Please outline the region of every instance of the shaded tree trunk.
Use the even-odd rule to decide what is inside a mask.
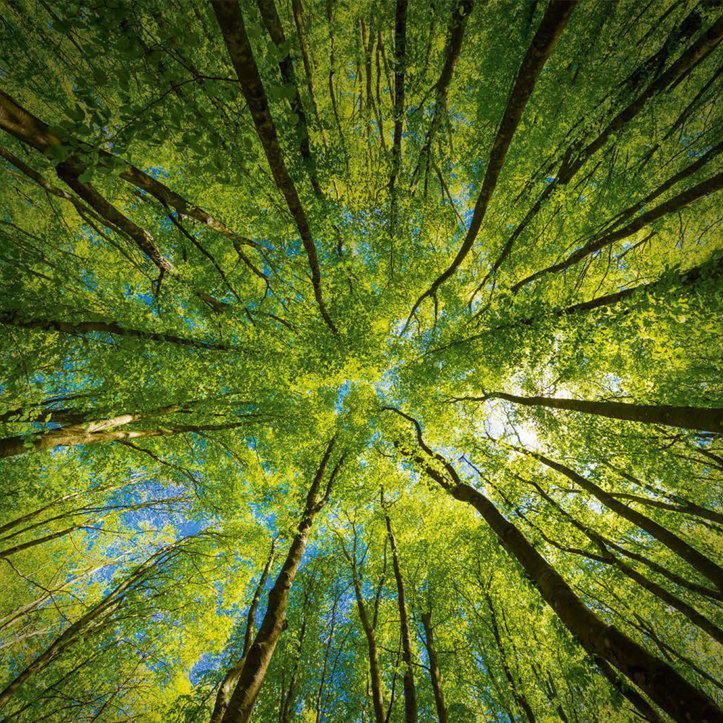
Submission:
[[[662,405],[635,404],[605,401],[594,401],[538,396],[521,396],[500,392],[489,392],[480,397],[470,397],[456,398],[455,401],[485,401],[489,399],[501,399],[521,405],[535,407],[545,407],[601,416],[610,418],[647,424],[657,424],[682,428],[708,431],[719,434],[723,434],[723,408],[714,408]]]
[[[342,544],[342,552],[350,564],[352,575],[352,580],[358,612],[367,643],[373,710],[376,723],[386,723],[386,717],[384,709],[383,689],[375,630],[376,622],[376,611],[373,619],[370,620],[364,601],[355,556],[355,550],[351,555]]]
[[[307,623],[306,610],[303,611],[302,623],[299,634],[298,649],[295,657],[288,688],[285,694],[282,693],[282,704],[280,708],[280,723],[288,723],[292,720],[294,703],[296,694],[297,676],[303,650],[303,644],[307,628]]]
[[[457,0],[453,3],[448,28],[448,35],[444,51],[444,59],[442,70],[435,86],[435,102],[434,113],[421,150],[419,160],[412,177],[416,177],[423,163],[425,164],[425,175],[428,171],[433,141],[442,121],[442,117],[446,110],[446,101],[453,72],[460,54],[468,17],[472,12],[474,0]]]
[[[650,283],[642,284],[571,305],[551,312],[552,316],[557,317],[575,316],[593,311],[597,309],[611,307],[637,294],[649,293],[664,288],[673,282],[674,292],[693,285],[703,280],[709,279],[719,279],[723,274],[723,258],[673,274],[665,274],[659,279]],[[480,340],[495,332],[509,330],[532,325],[545,319],[544,313],[488,328],[477,334],[461,339],[453,341],[425,352],[423,356],[440,353],[448,349]]]
[[[394,237],[397,231],[397,223],[398,219],[396,181],[401,168],[402,150],[401,146],[404,121],[406,45],[406,41],[408,0],[396,0],[394,44],[394,103],[393,108],[394,124],[392,154],[392,166],[389,183],[391,252],[390,259],[391,276],[394,274]]]
[[[421,615],[422,622],[425,632],[425,645],[427,650],[430,666],[430,678],[432,686],[439,723],[449,723],[449,716],[444,697],[441,678],[441,674],[439,669],[437,652],[434,640],[434,636],[431,621],[431,612],[426,612]]]
[[[523,287],[544,275],[561,271],[569,268],[588,256],[616,242],[631,236],[652,223],[670,214],[680,210],[700,199],[723,189],[723,173],[719,173],[714,176],[701,182],[654,208],[641,214],[626,226],[613,231],[589,242],[571,254],[562,261],[535,272],[512,286],[511,291],[515,294]]]
[[[412,315],[424,299],[434,295],[439,287],[456,272],[472,248],[493,195],[513,137],[540,73],[550,55],[554,49],[576,5],[576,0],[552,0],[549,5],[522,62],[512,91],[510,95],[491,150],[481,190],[477,200],[468,230],[459,250],[447,269],[434,280],[430,287],[416,302],[412,311]]]
[[[220,431],[236,429],[244,425],[247,421],[239,421],[222,424],[205,424],[185,425],[173,423],[151,429],[119,429],[137,421],[164,414],[171,414],[181,410],[177,405],[152,412],[133,414],[123,414],[112,418],[65,426],[57,429],[35,433],[14,436],[0,439],[0,458],[20,455],[32,451],[48,450],[60,446],[77,446],[105,442],[124,441],[136,439],[206,431]],[[243,415],[248,419],[257,415]]]
[[[307,119],[300,95],[293,63],[282,24],[277,12],[274,0],[256,0],[264,25],[277,49],[287,48],[286,53],[279,61],[279,67],[283,83],[293,90],[293,97],[290,102],[291,110],[297,117],[296,129],[301,157],[305,163],[310,180],[316,194],[321,197],[322,193],[316,173],[314,161],[311,154]]]
[[[633,705],[637,712],[643,716],[643,718],[651,723],[665,723],[660,715],[640,693],[628,683],[623,676],[615,672],[609,664],[604,660],[598,657],[593,656],[593,660],[596,666],[615,689],[619,691]]]
[[[723,723],[723,713],[707,695],[694,687],[673,668],[651,654],[631,638],[614,626],[606,623],[588,608],[556,570],[542,557],[516,526],[509,522],[486,496],[460,480],[453,466],[424,443],[419,423],[411,417],[394,408],[387,407],[414,423],[419,445],[426,455],[426,459],[413,452],[404,453],[422,466],[425,472],[453,497],[474,507],[491,528],[509,554],[514,557],[537,586],[543,598],[552,608],[564,624],[590,654],[602,658],[610,663],[649,695],[651,699],[677,721],[685,722],[696,721],[711,723]],[[445,475],[431,465],[431,461],[444,466]]]
[[[568,467],[537,453],[522,448],[514,447],[518,451],[522,452],[536,459],[552,469],[562,474],[591,494],[609,509],[645,531],[674,552],[688,563],[701,574],[713,582],[723,592],[723,569],[674,533],[650,518],[624,504],[612,496],[590,480],[584,477]]]
[[[69,626],[41,653],[26,667],[14,677],[0,693],[0,710],[6,706],[20,686],[26,681],[48,667],[57,657],[81,638],[86,636],[103,625],[108,615],[121,605],[127,592],[143,580],[148,573],[160,564],[169,560],[178,552],[180,544],[191,538],[183,538],[182,540],[160,549],[134,570],[127,578],[117,585],[99,602]]]
[[[324,493],[320,494],[321,483],[336,440],[335,435],[329,442],[308,492],[303,513],[282,568],[269,594],[267,609],[258,632],[247,654],[237,683],[222,719],[223,723],[247,723],[250,719],[257,698],[280,635],[286,624],[286,613],[291,587],[302,558],[314,518],[328,500],[334,480],[343,462],[343,455],[332,470]]]
[[[570,146],[563,155],[555,183],[548,185],[523,220],[515,229],[492,266],[488,277],[498,269],[511,252],[516,241],[545,203],[558,187],[567,185],[584,165],[589,160],[606,145],[611,135],[621,130],[640,114],[651,99],[684,77],[716,47],[723,35],[723,19],[719,18],[709,30],[703,34],[666,70],[649,83],[645,90],[616,115],[614,119],[600,132],[598,136],[573,156],[574,145]],[[685,38],[684,21],[677,30],[679,41]],[[650,65],[654,58],[649,58],[643,65]]]
[[[228,671],[217,691],[214,707],[209,723],[221,723],[231,697],[234,688],[242,672],[246,657],[252,643],[255,627],[257,611],[262,593],[268,579],[275,557],[277,537],[272,540],[271,547],[259,581],[256,587],[247,613],[246,626],[241,654],[239,662]]]
[[[405,723],[417,723],[418,713],[416,697],[416,691],[413,672],[413,654],[404,583],[399,558],[398,551],[392,528],[390,516],[384,502],[383,489],[381,495],[381,502],[384,513],[388,537],[392,553],[392,559],[397,589],[397,598],[400,617],[400,631],[402,646],[402,656],[405,668],[403,683],[405,702]]]
[[[321,274],[316,247],[314,243],[306,214],[293,181],[287,170],[263,85],[246,32],[245,24],[237,0],[213,0],[212,5],[232,62],[275,182],[282,193],[299,232],[308,260],[312,276],[312,284],[316,301],[323,319],[327,325],[334,333],[338,332],[328,313],[323,297],[321,283]]]
[[[517,681],[515,680],[507,660],[507,656],[500,635],[493,603],[490,595],[485,591],[485,600],[490,613],[489,622],[492,629],[494,639],[500,655],[500,661],[506,678],[513,696],[518,705],[524,712],[530,723],[536,723],[536,718],[527,698]]]
[[[230,351],[243,353],[243,349],[235,346],[186,338],[163,332],[154,332],[126,327],[118,322],[104,320],[69,322],[60,320],[33,318],[26,318],[17,311],[0,311],[0,324],[11,325],[19,328],[34,329],[49,332],[59,332],[74,336],[85,336],[95,332],[108,334],[119,337],[137,338],[144,340],[172,343],[176,345],[204,350]]]
[[[229,229],[224,223],[202,208],[195,205],[156,179],[129,163],[103,150],[98,150],[99,156],[109,165],[116,165],[122,168],[118,176],[135,187],[148,193],[167,207],[171,207],[182,215],[190,217],[232,240],[257,248],[258,244]],[[24,142],[45,153],[53,146],[61,145],[61,140],[51,131],[49,126],[16,103],[10,96],[0,91],[0,127]],[[2,150],[2,154],[22,171],[50,192],[73,202],[73,198],[61,190],[49,187],[42,177],[23,163],[18,164],[12,155]],[[76,160],[75,165],[81,172],[86,168]]]

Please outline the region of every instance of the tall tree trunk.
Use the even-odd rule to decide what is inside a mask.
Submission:
[[[626,681],[624,677],[614,671],[612,667],[604,660],[598,657],[593,657],[596,666],[615,689],[619,691],[634,706],[636,710],[643,718],[651,723],[665,723],[658,713],[642,695]]]
[[[414,423],[419,445],[426,457],[412,451],[404,453],[421,465],[425,472],[453,497],[474,507],[491,528],[509,554],[514,557],[537,586],[544,600],[552,607],[563,623],[589,653],[609,662],[643,690],[656,703],[678,722],[685,723],[696,721],[710,723],[723,723],[723,713],[707,695],[694,687],[673,668],[651,654],[631,638],[614,626],[606,623],[587,607],[562,577],[538,552],[519,530],[503,516],[487,497],[469,485],[462,482],[453,466],[440,454],[431,450],[424,442],[420,425],[415,419],[394,408],[387,407]],[[431,461],[444,466],[445,475],[431,465]]]
[[[680,193],[657,206],[641,214],[626,226],[617,229],[587,243],[572,253],[564,260],[537,271],[513,285],[510,290],[515,294],[523,287],[544,275],[561,271],[569,268],[588,256],[616,242],[631,236],[652,223],[668,215],[676,212],[704,197],[720,191],[723,187],[723,172],[715,175]]]
[[[490,615],[489,620],[495,642],[499,652],[501,664],[512,694],[519,707],[524,711],[525,715],[530,723],[536,723],[536,718],[527,698],[517,681],[515,680],[507,660],[506,652],[502,643],[494,607],[491,596],[485,591],[485,599]]]
[[[658,280],[601,296],[552,311],[553,317],[562,317],[582,315],[600,308],[608,308],[628,299],[634,295],[649,293],[664,289],[669,285],[673,286],[673,293],[707,279],[719,279],[723,274],[723,258],[719,258],[695,267],[672,274],[666,273]],[[539,314],[492,327],[466,338],[456,340],[430,350],[424,354],[436,354],[451,348],[483,339],[492,333],[532,325],[545,319],[545,314]]]
[[[343,462],[343,455],[331,471],[324,495],[320,494],[321,482],[336,440],[335,435],[329,442],[308,492],[303,513],[283,566],[269,594],[267,609],[258,632],[248,652],[236,686],[222,719],[223,723],[247,723],[250,719],[257,698],[280,635],[286,625],[286,613],[291,587],[303,555],[314,518],[328,500],[334,480]]]
[[[446,705],[442,686],[441,675],[439,668],[437,652],[434,640],[434,636],[431,621],[431,612],[426,612],[421,615],[422,622],[425,632],[425,645],[427,650],[430,666],[430,676],[435,702],[439,723],[449,723],[449,716]]]
[[[605,401],[594,401],[538,396],[521,396],[500,392],[489,392],[480,397],[470,397],[456,398],[455,401],[485,401],[489,399],[501,399],[525,406],[553,408],[648,424],[657,424],[682,428],[708,431],[723,435],[723,408],[714,408],[662,405],[635,404]]]
[[[383,489],[381,495],[381,502],[384,513],[388,537],[392,553],[392,559],[397,588],[397,598],[400,617],[400,631],[402,646],[402,656],[405,668],[403,684],[405,703],[405,723],[417,723],[418,715],[413,669],[413,654],[404,583],[400,565],[399,556],[389,514],[384,502]]]
[[[336,625],[337,615],[337,611],[341,595],[335,597],[332,608],[329,635],[326,644],[324,654],[324,660],[320,678],[319,686],[315,701],[315,723],[320,723],[322,710],[322,702],[327,673],[329,666],[329,661]]]
[[[165,206],[175,209],[179,214],[193,218],[208,227],[234,241],[257,248],[258,244],[229,229],[226,225],[201,207],[195,205],[156,179],[129,163],[103,150],[99,150],[99,156],[107,163],[121,166],[119,177],[133,186],[150,194]],[[0,91],[0,127],[20,140],[43,152],[47,152],[51,147],[60,145],[62,141],[55,135],[47,124],[30,113],[4,92]],[[26,165],[3,150],[0,153],[27,175],[55,195],[60,195],[73,203],[73,198],[61,190],[49,187],[42,177]],[[75,163],[76,169],[85,170],[85,166],[76,159]],[[76,140],[72,145],[78,145]]]
[[[410,318],[424,299],[434,295],[439,287],[456,272],[472,248],[493,195],[515,132],[540,74],[548,58],[554,49],[576,6],[576,0],[551,0],[522,62],[514,85],[510,95],[491,150],[481,190],[477,200],[467,233],[457,254],[445,271],[436,278],[431,285],[414,304]]]
[[[451,9],[451,15],[448,25],[448,34],[444,51],[444,60],[441,73],[435,85],[435,103],[433,115],[420,154],[419,160],[413,174],[414,179],[424,163],[426,174],[430,165],[432,146],[436,134],[442,122],[442,117],[447,112],[446,102],[452,75],[460,53],[468,18],[472,11],[474,0],[455,0]]]
[[[352,580],[358,612],[367,643],[373,708],[376,723],[386,723],[386,719],[383,695],[383,687],[378,656],[378,649],[375,632],[376,613],[373,620],[370,620],[364,601],[355,556],[355,550],[351,555],[342,544],[342,551],[350,564],[352,575]]]
[[[392,155],[392,166],[389,183],[390,213],[390,231],[391,241],[390,264],[391,275],[394,276],[394,237],[397,231],[398,209],[396,183],[401,167],[402,151],[401,145],[404,120],[405,86],[406,42],[408,0],[396,0],[394,46],[394,104],[393,109],[394,125]]]
[[[492,267],[488,277],[498,269],[511,252],[516,241],[545,203],[558,187],[567,185],[584,165],[589,160],[606,145],[611,135],[620,131],[642,112],[650,100],[684,77],[715,48],[723,36],[723,18],[719,18],[709,30],[701,35],[667,70],[660,74],[647,86],[645,90],[616,115],[614,119],[591,141],[573,157],[574,145],[570,146],[563,156],[557,175],[556,182],[548,185],[522,221],[514,230]],[[681,40],[686,36],[681,24],[677,31]],[[645,62],[650,65],[651,57]]]
[[[311,270],[314,295],[322,317],[327,325],[335,333],[339,333],[327,311],[322,292],[321,275],[317,253],[306,214],[293,181],[287,170],[263,85],[246,32],[245,24],[237,0],[213,0],[212,5],[228,51],[274,179],[285,200],[299,232]]]
[[[108,201],[91,183],[81,180],[82,174],[88,169],[78,156],[72,156],[56,166],[57,175],[62,180],[100,216],[131,239],[162,273],[178,280],[190,289],[197,297],[217,311],[223,311],[228,305],[220,302],[197,287],[180,273],[169,259],[163,255],[149,232],[139,226]],[[24,142],[42,151],[61,146],[61,141],[50,129],[47,125],[20,106],[8,95],[0,91],[0,127]]]
[[[671,607],[684,615],[695,625],[723,645],[723,631],[704,615],[689,604],[657,583],[640,573],[611,552],[603,537],[570,515],[555,501],[535,484],[545,500],[565,519],[584,534],[599,550],[599,554],[594,553],[578,548],[563,544],[545,534],[537,525],[531,522],[519,509],[515,509],[516,513],[533,527],[538,530],[544,541],[562,551],[581,556],[600,563],[617,567],[622,573]]]
[[[162,548],[137,567],[127,578],[117,585],[100,601],[69,626],[39,655],[31,663],[15,676],[0,693],[0,711],[4,708],[22,684],[45,669],[63,652],[81,638],[88,635],[104,623],[105,617],[122,604],[126,593],[145,578],[154,568],[172,558],[179,550],[179,546],[186,543],[191,538],[183,538],[182,540]]]
[[[14,436],[0,439],[0,458],[20,455],[30,451],[48,450],[60,446],[78,446],[104,442],[124,441],[136,439],[206,431],[220,431],[236,429],[244,425],[246,421],[239,421],[222,424],[181,424],[171,423],[151,429],[119,429],[132,423],[152,417],[180,411],[180,407],[175,405],[144,413],[123,414],[112,418],[69,425],[55,429],[40,432]],[[256,415],[244,415],[250,419]]]
[[[47,332],[58,332],[74,336],[82,336],[86,338],[92,333],[103,333],[119,337],[126,337],[152,341],[166,342],[181,346],[207,350],[231,351],[243,353],[243,349],[235,346],[186,338],[163,332],[154,332],[130,328],[115,321],[102,320],[70,322],[43,318],[26,318],[17,311],[0,311],[0,324],[10,325],[20,328],[35,329]]]
[[[286,692],[282,697],[282,705],[280,711],[280,723],[290,723],[293,716],[293,708],[296,694],[297,676],[299,666],[301,661],[303,649],[303,644],[307,628],[307,621],[306,610],[304,610],[302,618],[302,623],[299,634],[298,649],[294,661],[292,669],[288,688]]]
[[[304,26],[304,21],[301,4],[300,0],[292,0],[292,11],[299,41],[303,65],[304,65],[309,94],[314,114],[324,149],[327,150],[327,141],[325,129],[319,112],[314,83],[312,64]]]
[[[515,450],[522,452],[538,460],[550,468],[562,474],[598,499],[606,507],[645,531],[678,555],[687,562],[702,575],[708,578],[723,592],[723,569],[674,533],[640,512],[629,507],[621,502],[594,483],[563,464],[550,459],[539,453],[530,451],[523,448],[514,447]]]
[[[248,610],[243,645],[239,662],[228,671],[217,691],[214,707],[209,723],[221,723],[231,697],[232,692],[242,672],[246,657],[252,643],[255,628],[256,614],[262,593],[267,581],[274,561],[278,537],[274,537],[271,544],[271,548]]]
[[[314,160],[311,154],[307,119],[300,95],[293,63],[283,27],[276,8],[274,0],[256,0],[264,25],[275,46],[281,51],[285,48],[287,53],[279,60],[279,68],[284,85],[293,90],[293,97],[290,104],[292,112],[297,116],[298,120],[295,124],[301,156],[306,166],[311,183],[317,196],[321,197],[322,193],[316,173]]]

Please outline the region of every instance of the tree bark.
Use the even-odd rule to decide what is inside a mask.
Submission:
[[[663,544],[692,566],[699,573],[710,580],[723,592],[723,569],[675,534],[655,521],[619,501],[590,480],[564,465],[548,458],[536,452],[532,452],[523,448],[514,447],[514,449],[534,458],[541,462],[548,467],[562,474],[592,495],[606,507],[646,532]]]
[[[536,718],[527,698],[518,683],[513,677],[502,642],[491,596],[485,591],[485,600],[490,613],[489,620],[495,642],[499,652],[501,665],[506,679],[507,679],[512,694],[519,707],[524,711],[525,715],[530,723],[536,723]]]
[[[213,0],[212,5],[228,51],[274,179],[285,200],[299,232],[308,260],[312,276],[312,284],[316,301],[323,319],[327,325],[334,333],[338,332],[326,309],[321,286],[321,274],[317,252],[306,215],[295,186],[286,167],[266,95],[247,35],[244,21],[237,0]]]
[[[626,576],[654,595],[665,603],[685,616],[693,624],[723,645],[723,631],[708,618],[689,604],[654,581],[641,574],[610,551],[608,545],[603,537],[570,515],[535,483],[534,485],[543,498],[565,519],[584,534],[600,550],[597,554],[562,544],[551,538],[543,532],[522,513],[516,509],[517,514],[538,530],[544,541],[562,551],[581,556],[608,565],[616,567]]]
[[[21,685],[30,678],[45,669],[64,651],[73,644],[82,636],[86,636],[101,623],[104,614],[111,612],[123,602],[124,596],[135,584],[139,582],[153,569],[176,553],[181,542],[185,542],[190,538],[182,538],[182,540],[162,548],[140,565],[122,582],[114,587],[104,598],[63,631],[53,642],[11,681],[0,694],[0,711],[4,708]]]
[[[516,241],[557,187],[567,185],[589,159],[606,145],[610,136],[621,130],[645,108],[649,100],[685,76],[704,58],[714,49],[723,35],[723,19],[719,19],[715,24],[694,43],[664,72],[656,77],[637,98],[630,103],[600,132],[598,136],[573,157],[574,146],[570,146],[563,156],[555,183],[548,185],[520,224],[516,227],[492,266],[487,278],[493,274],[510,254]],[[650,64],[650,58],[645,62]]]
[[[248,610],[243,645],[239,662],[228,671],[217,691],[214,707],[209,723],[221,723],[231,697],[234,688],[242,672],[246,657],[252,643],[256,620],[256,614],[261,596],[269,576],[275,556],[277,537],[272,540],[270,551],[258,583],[256,587]]]
[[[398,551],[392,528],[390,516],[384,502],[383,489],[381,495],[381,502],[384,513],[388,537],[392,553],[392,559],[397,589],[397,598],[400,617],[400,631],[402,646],[402,656],[405,668],[403,680],[403,686],[405,702],[405,723],[417,723],[418,715],[413,669],[413,654],[404,583],[399,558]]]
[[[342,551],[350,564],[352,575],[352,581],[360,620],[367,642],[373,707],[375,723],[386,723],[385,707],[383,696],[383,687],[378,656],[378,649],[375,632],[376,614],[374,620],[370,621],[363,598],[361,585],[355,559],[342,544]]]
[[[656,424],[689,429],[707,431],[718,434],[723,434],[723,408],[688,407],[684,406],[634,404],[618,402],[581,400],[562,398],[553,398],[541,396],[521,396],[500,392],[490,392],[481,397],[468,397],[456,398],[455,401],[481,401],[497,398],[521,405],[535,407],[539,406],[589,414],[627,421],[631,421],[647,424]]]
[[[314,518],[328,500],[334,480],[343,462],[343,455],[332,471],[324,495],[319,494],[322,479],[336,440],[335,435],[329,442],[308,492],[303,513],[283,566],[269,594],[267,609],[258,632],[248,652],[236,686],[222,719],[223,723],[246,723],[250,720],[252,712],[280,635],[286,625],[286,611],[292,584],[303,556]]]
[[[408,0],[396,0],[394,46],[394,103],[393,107],[394,123],[392,155],[392,166],[389,183],[390,213],[391,259],[391,273],[394,274],[394,259],[393,255],[394,237],[397,231],[397,203],[396,180],[401,167],[402,150],[401,146],[404,121],[406,44],[406,32]]]
[[[221,311],[228,306],[208,295],[179,273],[175,266],[161,252],[150,233],[133,222],[97,191],[91,183],[81,181],[80,177],[87,168],[77,156],[72,156],[56,166],[57,175],[62,180],[101,217],[128,236],[162,273],[168,274],[190,288],[197,297],[217,311]],[[20,106],[8,95],[0,91],[0,127],[20,140],[44,152],[62,145],[60,138],[51,132],[47,125]],[[136,175],[142,173],[136,169]]]
[[[59,332],[76,336],[84,336],[95,332],[106,333],[114,336],[136,338],[145,340],[171,343],[176,345],[204,350],[213,350],[243,353],[243,349],[235,346],[186,338],[163,332],[154,332],[126,327],[118,322],[105,320],[70,322],[52,319],[34,318],[26,318],[20,315],[17,310],[0,311],[0,324],[15,326],[21,328],[42,330],[48,332]]]
[[[610,307],[635,295],[654,292],[665,287],[673,282],[675,287],[674,291],[689,287],[701,281],[709,279],[719,279],[723,274],[723,257],[673,274],[667,273],[655,281],[642,284],[571,305],[551,312],[553,317],[564,317],[587,313],[600,308]],[[466,338],[460,339],[430,350],[427,354],[436,354],[451,348],[483,339],[490,333],[514,329],[525,326],[530,326],[545,319],[544,313],[536,316],[527,317],[489,328],[479,333]]]
[[[723,189],[723,172],[715,175],[682,192],[656,207],[642,214],[626,226],[622,227],[586,244],[562,261],[535,272],[512,286],[511,291],[515,293],[528,284],[547,274],[559,272],[571,267],[586,257],[616,242],[633,235],[646,226],[671,213],[678,211],[703,197]]]
[[[182,215],[190,217],[232,240],[258,248],[258,244],[229,229],[226,225],[204,209],[191,203],[185,198],[145,172],[103,150],[99,150],[99,156],[107,162],[121,165],[123,169],[118,176],[126,182],[150,194],[164,205],[173,208]],[[22,107],[8,95],[0,91],[0,127],[20,140],[43,152],[62,144],[62,140],[50,130],[49,126]],[[73,198],[63,192],[48,185],[41,176],[20,161],[19,166],[3,148],[2,154],[22,171],[50,192],[73,202]],[[81,164],[77,167],[82,171],[86,168]]]
[[[443,692],[441,677],[431,621],[431,612],[426,612],[421,615],[422,622],[425,632],[425,645],[427,650],[430,666],[430,676],[439,723],[449,723],[449,716]]]
[[[68,425],[57,429],[31,434],[19,435],[0,439],[0,458],[20,455],[30,451],[48,450],[60,446],[76,446],[104,442],[123,441],[148,437],[171,436],[176,434],[237,429],[243,425],[245,421],[231,422],[224,424],[208,424],[188,425],[172,424],[152,429],[117,429],[150,416],[178,411],[178,407],[171,407],[154,413],[119,415],[113,418],[73,425]]]
[[[553,609],[567,628],[591,655],[602,658],[610,663],[637,685],[674,719],[683,723],[700,722],[723,723],[723,713],[707,695],[694,687],[673,668],[651,654],[615,626],[607,624],[588,608],[556,570],[543,558],[519,530],[503,516],[489,499],[469,485],[462,483],[454,468],[438,453],[433,451],[424,443],[419,422],[394,408],[389,408],[415,424],[417,438],[428,459],[413,453],[404,453],[423,467],[424,471],[453,497],[474,507],[491,528],[509,554],[514,557],[537,586],[543,598]],[[431,465],[430,461],[443,464],[446,476]]]
[[[424,162],[428,170],[433,141],[441,123],[442,116],[446,111],[446,102],[450,83],[461,49],[468,18],[473,8],[474,0],[456,0],[452,6],[451,16],[448,26],[448,35],[444,51],[444,60],[442,70],[435,86],[435,100],[434,113],[420,153],[420,158],[414,173],[414,178]]]
[[[429,288],[416,302],[412,311],[412,315],[424,299],[435,294],[438,288],[456,272],[472,248],[493,195],[512,139],[540,74],[548,58],[554,49],[576,6],[576,0],[552,0],[547,8],[545,14],[520,67],[513,89],[509,98],[492,147],[481,190],[476,203],[468,231],[459,250],[451,263],[445,271],[435,279]]]
[[[291,109],[298,119],[296,125],[300,154],[306,166],[312,186],[319,197],[323,195],[319,183],[310,147],[307,118],[303,106],[295,74],[293,63],[282,24],[277,11],[274,0],[256,0],[264,25],[277,49],[287,47],[286,54],[279,61],[279,67],[283,83],[288,87],[292,88],[294,93],[290,103]]]

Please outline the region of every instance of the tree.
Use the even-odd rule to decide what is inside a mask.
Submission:
[[[546,0],[359,0],[104,2],[7,0],[0,24],[0,655],[0,704],[8,721],[308,722],[649,721],[723,721],[723,468],[720,333],[723,15],[716,3]]]

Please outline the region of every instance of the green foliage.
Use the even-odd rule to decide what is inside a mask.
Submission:
[[[649,424],[484,396],[492,393],[700,409],[721,408],[721,249],[719,185],[573,264],[512,291],[512,286],[721,172],[721,48],[715,45],[676,75],[677,62],[719,22],[714,2],[580,2],[541,71],[517,127],[479,233],[463,264],[412,313],[416,301],[450,264],[467,231],[520,65],[546,12],[547,2],[477,2],[465,23],[463,42],[444,95],[440,80],[460,2],[409,2],[401,166],[393,188],[395,2],[321,2],[277,3],[286,42],[274,45],[253,2],[240,3],[283,157],[318,253],[323,300],[338,334],[324,320],[297,221],[270,168],[267,142],[253,121],[211,5],[191,0],[51,3],[7,0],[0,25],[1,91],[42,121],[56,140],[43,149],[10,129],[0,106],[0,425],[2,429],[0,469],[0,690],[155,553],[175,548],[15,692],[2,713],[8,721],[208,721],[220,681],[240,657],[249,606],[274,537],[280,547],[257,615],[259,624],[326,444],[337,433],[334,461],[346,455],[328,504],[318,515],[290,598],[287,621],[255,709],[256,721],[372,721],[368,645],[352,583],[358,573],[363,604],[375,621],[383,695],[392,723],[403,721],[399,610],[379,487],[389,502],[411,621],[420,721],[437,719],[422,614],[430,612],[450,721],[538,720],[543,721],[637,721],[624,681],[614,686],[541,598],[538,586],[470,506],[452,498],[425,472],[416,431],[392,406],[420,421],[425,442],[498,507],[600,618],[623,631],[722,705],[721,643],[625,572],[620,560],[722,628],[721,592],[679,555],[516,446],[559,460],[714,560],[723,560],[723,448],[714,429]],[[123,216],[119,224],[62,175],[67,167]],[[144,172],[184,201],[161,199],[130,178],[129,168]],[[635,292],[584,310],[572,307],[634,288]],[[139,228],[167,269],[127,229]],[[279,64],[292,62],[295,85],[283,82]],[[596,534],[618,560],[602,559]],[[583,155],[622,116],[594,153]]]

